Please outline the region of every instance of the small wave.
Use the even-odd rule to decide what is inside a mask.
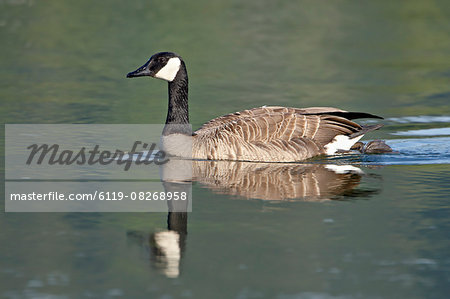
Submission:
[[[382,154],[346,154],[334,157],[329,159],[340,164],[359,165],[365,166],[372,165],[412,165],[435,164],[450,164],[450,137],[429,137],[425,138],[395,139],[390,140],[386,140],[386,142],[395,152]]]
[[[408,116],[406,117],[397,117],[387,118],[386,120],[391,122],[404,124],[405,123],[450,123],[450,116]]]
[[[391,165],[409,165],[432,164],[450,164],[450,137],[435,137],[433,138],[421,138],[401,139],[387,140],[386,142],[393,148],[396,153],[394,154],[378,155],[366,155],[367,162],[372,162],[376,164]]]
[[[447,128],[442,128],[422,129],[416,130],[400,131],[392,133],[391,132],[392,135],[411,136],[445,136],[450,135],[450,127],[445,127]]]

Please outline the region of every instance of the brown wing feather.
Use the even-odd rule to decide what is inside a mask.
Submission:
[[[338,112],[347,112],[339,109],[328,107],[316,107],[300,109],[296,108],[276,107],[261,107],[230,114],[216,118],[204,124],[196,133],[203,132],[209,130],[220,129],[228,131],[234,134],[239,134],[245,141],[269,141],[277,139],[289,141],[294,138],[298,138],[302,137],[317,141],[322,145],[332,140],[336,135],[341,134],[349,135],[361,130],[361,126],[354,122],[339,116],[325,114],[327,110],[329,113]]]
[[[350,135],[361,131],[362,127],[356,123],[342,116],[349,112],[329,107],[315,107],[302,109],[281,107],[261,107],[230,114],[211,120],[196,131],[196,140],[194,144],[198,149],[198,158],[203,156],[209,159],[218,159],[264,161],[296,161],[308,158],[323,153],[323,146],[332,141],[336,135]]]

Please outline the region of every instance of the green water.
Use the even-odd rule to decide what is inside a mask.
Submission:
[[[2,123],[96,123],[109,124],[164,123],[167,106],[167,86],[163,81],[148,79],[125,79],[126,73],[141,65],[155,52],[168,50],[180,54],[186,62],[190,81],[190,117],[194,128],[219,115],[263,105],[307,106],[337,106],[345,110],[365,111],[385,117],[385,127],[366,138],[384,138],[399,154],[340,158],[317,162],[324,164],[353,164],[365,173],[335,175],[317,182],[315,192],[291,194],[291,190],[311,177],[327,177],[331,171],[288,167],[281,169],[220,164],[216,169],[225,169],[226,179],[215,177],[208,167],[199,167],[199,174],[193,186],[193,212],[186,218],[172,214],[171,225],[179,234],[181,256],[173,273],[155,249],[155,237],[167,230],[167,213],[0,213],[0,297],[11,298],[408,298],[447,298],[450,291],[450,166],[450,22],[448,1],[110,1],[106,2],[74,1],[1,0],[0,5],[0,91]],[[232,179],[241,173],[236,167],[249,168],[246,179],[255,184],[248,186]],[[279,201],[274,194],[290,200]]]

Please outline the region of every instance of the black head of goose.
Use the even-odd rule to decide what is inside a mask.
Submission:
[[[316,156],[326,154],[331,155],[341,151],[347,151],[368,132],[379,128],[383,125],[361,126],[351,120],[358,118],[383,118],[369,113],[357,112],[350,112],[335,108],[327,107],[294,108],[274,106],[265,106],[237,112],[216,118],[206,123],[199,129],[192,134],[189,128],[188,95],[188,77],[186,67],[182,58],[175,53],[167,52],[162,52],[153,55],[143,66],[134,71],[127,74],[128,78],[144,76],[149,76],[168,81],[169,93],[169,103],[166,124],[161,141],[162,149],[171,155],[189,157],[197,159],[251,161],[268,162],[291,162],[304,160]]]

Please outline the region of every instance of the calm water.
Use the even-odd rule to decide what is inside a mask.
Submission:
[[[143,64],[153,52],[168,50],[181,54],[186,61],[190,77],[190,115],[194,128],[216,116],[261,105],[310,106],[336,106],[349,110],[362,110],[384,116],[385,127],[367,137],[385,139],[398,153],[383,155],[348,155],[301,164],[283,165],[217,162],[194,165],[193,212],[187,215],[159,213],[56,213],[0,214],[0,298],[317,298],[447,298],[450,291],[450,104],[450,24],[450,13],[447,1],[375,1],[364,3],[348,1],[193,1],[183,3],[172,1],[110,1],[104,3],[84,1],[1,0],[0,5],[0,78],[1,118],[3,123],[164,123],[167,106],[165,82],[157,80],[125,80],[125,74]],[[352,170],[343,170],[343,165],[352,165]]]

